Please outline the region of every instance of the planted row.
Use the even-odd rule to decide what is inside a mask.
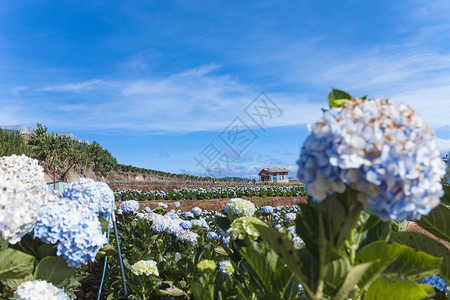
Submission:
[[[137,201],[158,200],[196,200],[213,199],[249,197],[293,197],[304,196],[306,194],[302,185],[292,185],[288,186],[265,186],[243,187],[229,187],[221,188],[217,187],[209,188],[185,188],[162,191],[158,190],[146,192],[137,189],[119,190],[115,191],[115,195],[116,201],[137,200]]]

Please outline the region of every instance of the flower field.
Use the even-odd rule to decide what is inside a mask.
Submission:
[[[272,186],[236,187],[231,187],[221,188],[217,187],[211,188],[188,188],[174,189],[166,191],[155,190],[155,191],[144,192],[138,189],[118,190],[114,192],[115,194],[116,201],[137,200],[137,201],[160,200],[202,200],[228,198],[247,197],[245,198],[256,197],[287,197],[306,196],[303,185]]]
[[[35,159],[15,155],[0,157],[0,297],[6,299],[106,299],[363,299],[448,299],[450,275],[450,224],[450,187],[448,183],[448,169],[438,155],[433,135],[409,107],[393,105],[386,100],[368,100],[350,97],[346,92],[334,90],[329,95],[331,109],[312,127],[300,154],[298,175],[308,194],[306,203],[290,206],[259,206],[243,198],[305,195],[302,185],[169,190],[165,192],[113,191],[104,183],[82,178],[71,183],[62,194],[45,185],[43,169]],[[180,199],[212,199],[230,198],[222,211],[208,211],[196,206],[190,211],[180,211]],[[406,232],[401,225],[404,220],[413,220],[434,239],[416,232]],[[100,290],[90,294],[80,294],[91,276],[101,280]],[[166,200],[153,209],[140,210],[140,200]],[[97,264],[96,274],[89,274],[89,267]]]

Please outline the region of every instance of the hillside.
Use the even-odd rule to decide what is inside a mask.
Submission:
[[[19,155],[24,154],[38,160],[44,169],[46,182],[62,180],[70,182],[82,177],[110,183],[133,185],[178,185],[185,184],[198,185],[209,184],[214,178],[208,177],[200,177],[187,174],[177,174],[125,165],[118,163],[116,158],[112,156],[110,152],[96,142],[89,142],[75,138],[70,135],[49,133],[46,126],[37,123],[37,128],[32,133],[22,134],[0,130],[0,156]],[[214,179],[217,181],[232,181],[232,179]]]

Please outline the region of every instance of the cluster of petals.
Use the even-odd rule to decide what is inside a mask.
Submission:
[[[144,275],[148,276],[153,275],[159,276],[159,273],[156,262],[152,260],[141,260],[132,265],[131,271],[136,275]]]
[[[225,211],[230,219],[232,220],[236,218],[247,216],[249,217],[253,216],[256,209],[255,205],[251,202],[247,200],[239,198],[231,198],[227,203],[225,207]]]
[[[106,238],[102,232],[100,223],[97,216],[93,211],[77,202],[72,201],[66,198],[62,198],[55,201],[50,201],[44,204],[42,212],[38,218],[34,232],[35,237],[40,238],[43,242],[56,245],[57,251],[57,255],[66,259],[69,267],[78,267],[82,264],[86,264],[90,261],[94,261],[97,253],[102,246],[107,242]]]
[[[35,299],[50,300],[68,300],[70,299],[66,293],[63,290],[56,287],[51,283],[44,280],[35,280],[33,281],[27,281],[19,285],[15,293],[14,294],[13,299],[18,300],[31,300]]]
[[[97,182],[91,179],[84,178],[80,178],[70,183],[62,195],[70,200],[75,201],[85,206],[90,208],[96,214],[103,218],[108,218],[114,207],[114,193],[109,187],[106,183],[101,182]]]
[[[137,211],[138,211],[140,206],[138,201],[134,200],[129,200],[121,203],[120,208],[123,214],[124,213],[133,213]]]
[[[12,155],[0,158],[0,244],[9,243],[14,244],[20,241],[23,236],[33,230],[38,216],[40,214],[42,205],[46,202],[49,195],[48,187],[45,183],[43,169],[38,164],[36,160],[23,156]]]
[[[163,215],[156,213],[150,213],[145,216],[145,220],[152,221],[152,231],[159,233],[164,233],[172,235],[182,242],[186,242],[193,245],[197,244],[198,236],[197,234],[189,230],[192,226],[192,223],[190,221],[182,220],[177,217],[171,217],[177,214],[169,214]]]
[[[310,134],[304,143],[298,163],[299,167],[298,177],[305,184],[308,192],[316,201],[321,201],[331,194],[344,192],[348,186],[359,192],[358,199],[367,211],[376,215],[384,220],[394,220],[417,219],[427,214],[438,205],[443,192],[440,181],[445,173],[445,167],[437,149],[434,134],[418,115],[407,105],[397,105],[387,100],[377,100],[365,101],[361,99],[352,99],[338,109],[332,109],[324,113],[323,118],[310,128]]]

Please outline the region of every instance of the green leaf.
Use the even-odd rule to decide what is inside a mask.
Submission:
[[[96,257],[111,256],[115,255],[118,253],[114,246],[110,245],[112,244],[107,243],[99,250],[96,256]]]
[[[373,226],[365,233],[365,237],[361,240],[360,247],[362,247],[376,241],[387,241],[391,235],[392,229],[390,222],[379,221]]]
[[[450,243],[450,211],[445,205],[440,205],[435,208],[426,216],[423,215],[421,219],[416,221],[422,228],[440,238]]]
[[[404,246],[406,248],[396,260],[385,270],[384,274],[389,274],[402,276],[402,278],[407,278],[413,281],[418,281],[428,276],[434,275],[437,273],[442,261],[442,258],[438,258],[421,251],[418,251],[412,248]]]
[[[35,273],[35,279],[42,279],[52,283],[57,287],[61,287],[65,285],[75,274],[76,268],[71,267],[67,266],[66,260],[61,257],[52,257],[48,256],[41,260],[36,268]]]
[[[99,221],[101,225],[102,234],[103,233],[105,233],[110,225],[110,222],[104,218],[99,217]]]
[[[352,98],[349,94],[343,91],[337,89],[333,89],[329,92],[328,97],[328,99],[330,108],[334,108],[333,107],[337,108],[341,107],[344,103]]]
[[[380,241],[372,243],[358,251],[355,261],[364,262],[378,260],[365,274],[359,286],[362,289],[368,286],[381,275],[395,277],[399,277],[409,279],[413,281],[417,281],[431,275],[436,274],[442,259],[434,257],[424,252],[418,251],[401,244],[389,242]]]
[[[271,279],[272,271],[267,261],[265,256],[254,250],[250,248],[244,248],[240,250],[242,256],[250,265],[254,270],[262,282],[266,287],[268,291],[270,291],[271,285]]]
[[[225,256],[228,256],[228,254],[223,247],[218,247],[214,248],[214,250],[217,254]]]
[[[349,272],[352,266],[348,258],[346,257],[342,257],[339,259],[337,259],[325,265],[324,273],[325,275],[325,280],[327,288],[331,288],[333,291],[338,289]]]
[[[359,286],[362,289],[373,281],[391,264],[405,251],[406,247],[399,244],[394,243],[390,244],[384,241],[377,241],[379,242],[374,242],[364,247],[358,251],[355,260],[358,264],[368,262],[379,261],[372,264],[372,265],[363,276]]]
[[[225,231],[227,231],[231,225],[231,221],[228,218],[224,217],[215,217],[214,222]]]
[[[51,244],[42,244],[37,248],[38,258],[41,259],[42,259],[47,256],[56,256],[56,252],[57,252],[56,246]]]
[[[174,286],[172,286],[160,291],[160,293],[165,294],[163,295],[168,295],[176,297],[179,296],[187,296],[186,292]]]
[[[422,299],[429,298],[434,295],[434,290],[431,286],[427,285],[420,284],[410,281],[406,279],[397,278],[393,277],[381,276],[371,284],[370,288],[366,291],[364,299],[366,300],[393,299]]]
[[[360,231],[360,232],[364,232],[369,230],[375,226],[380,222],[380,219],[376,216],[371,214],[367,220],[363,225]]]
[[[443,278],[448,282],[450,282],[450,251],[442,244],[422,234],[415,232],[394,232],[391,236],[390,240],[410,247],[416,250],[422,251],[431,255],[435,257],[442,257],[443,259],[442,263],[440,266],[439,276]]]
[[[446,185],[444,184],[443,186],[444,194],[442,198],[441,199],[441,203],[446,205],[449,206],[450,206],[450,185]]]
[[[24,277],[32,273],[34,269],[34,265],[35,257],[15,249],[8,248],[6,249],[0,250],[0,280],[7,279],[19,279]]]
[[[336,293],[334,299],[343,300],[343,299],[347,299],[350,292],[354,289],[365,273],[376,261],[372,261],[370,262],[363,263],[355,266],[350,270],[345,278],[344,282],[342,284],[339,289]]]
[[[305,270],[304,266],[297,251],[293,246],[292,242],[285,236],[281,233],[269,227],[255,224],[255,228],[259,231],[262,239],[265,240],[278,255],[282,261],[286,264],[289,270],[296,275],[299,280],[303,283],[308,281],[308,275],[302,270]]]

